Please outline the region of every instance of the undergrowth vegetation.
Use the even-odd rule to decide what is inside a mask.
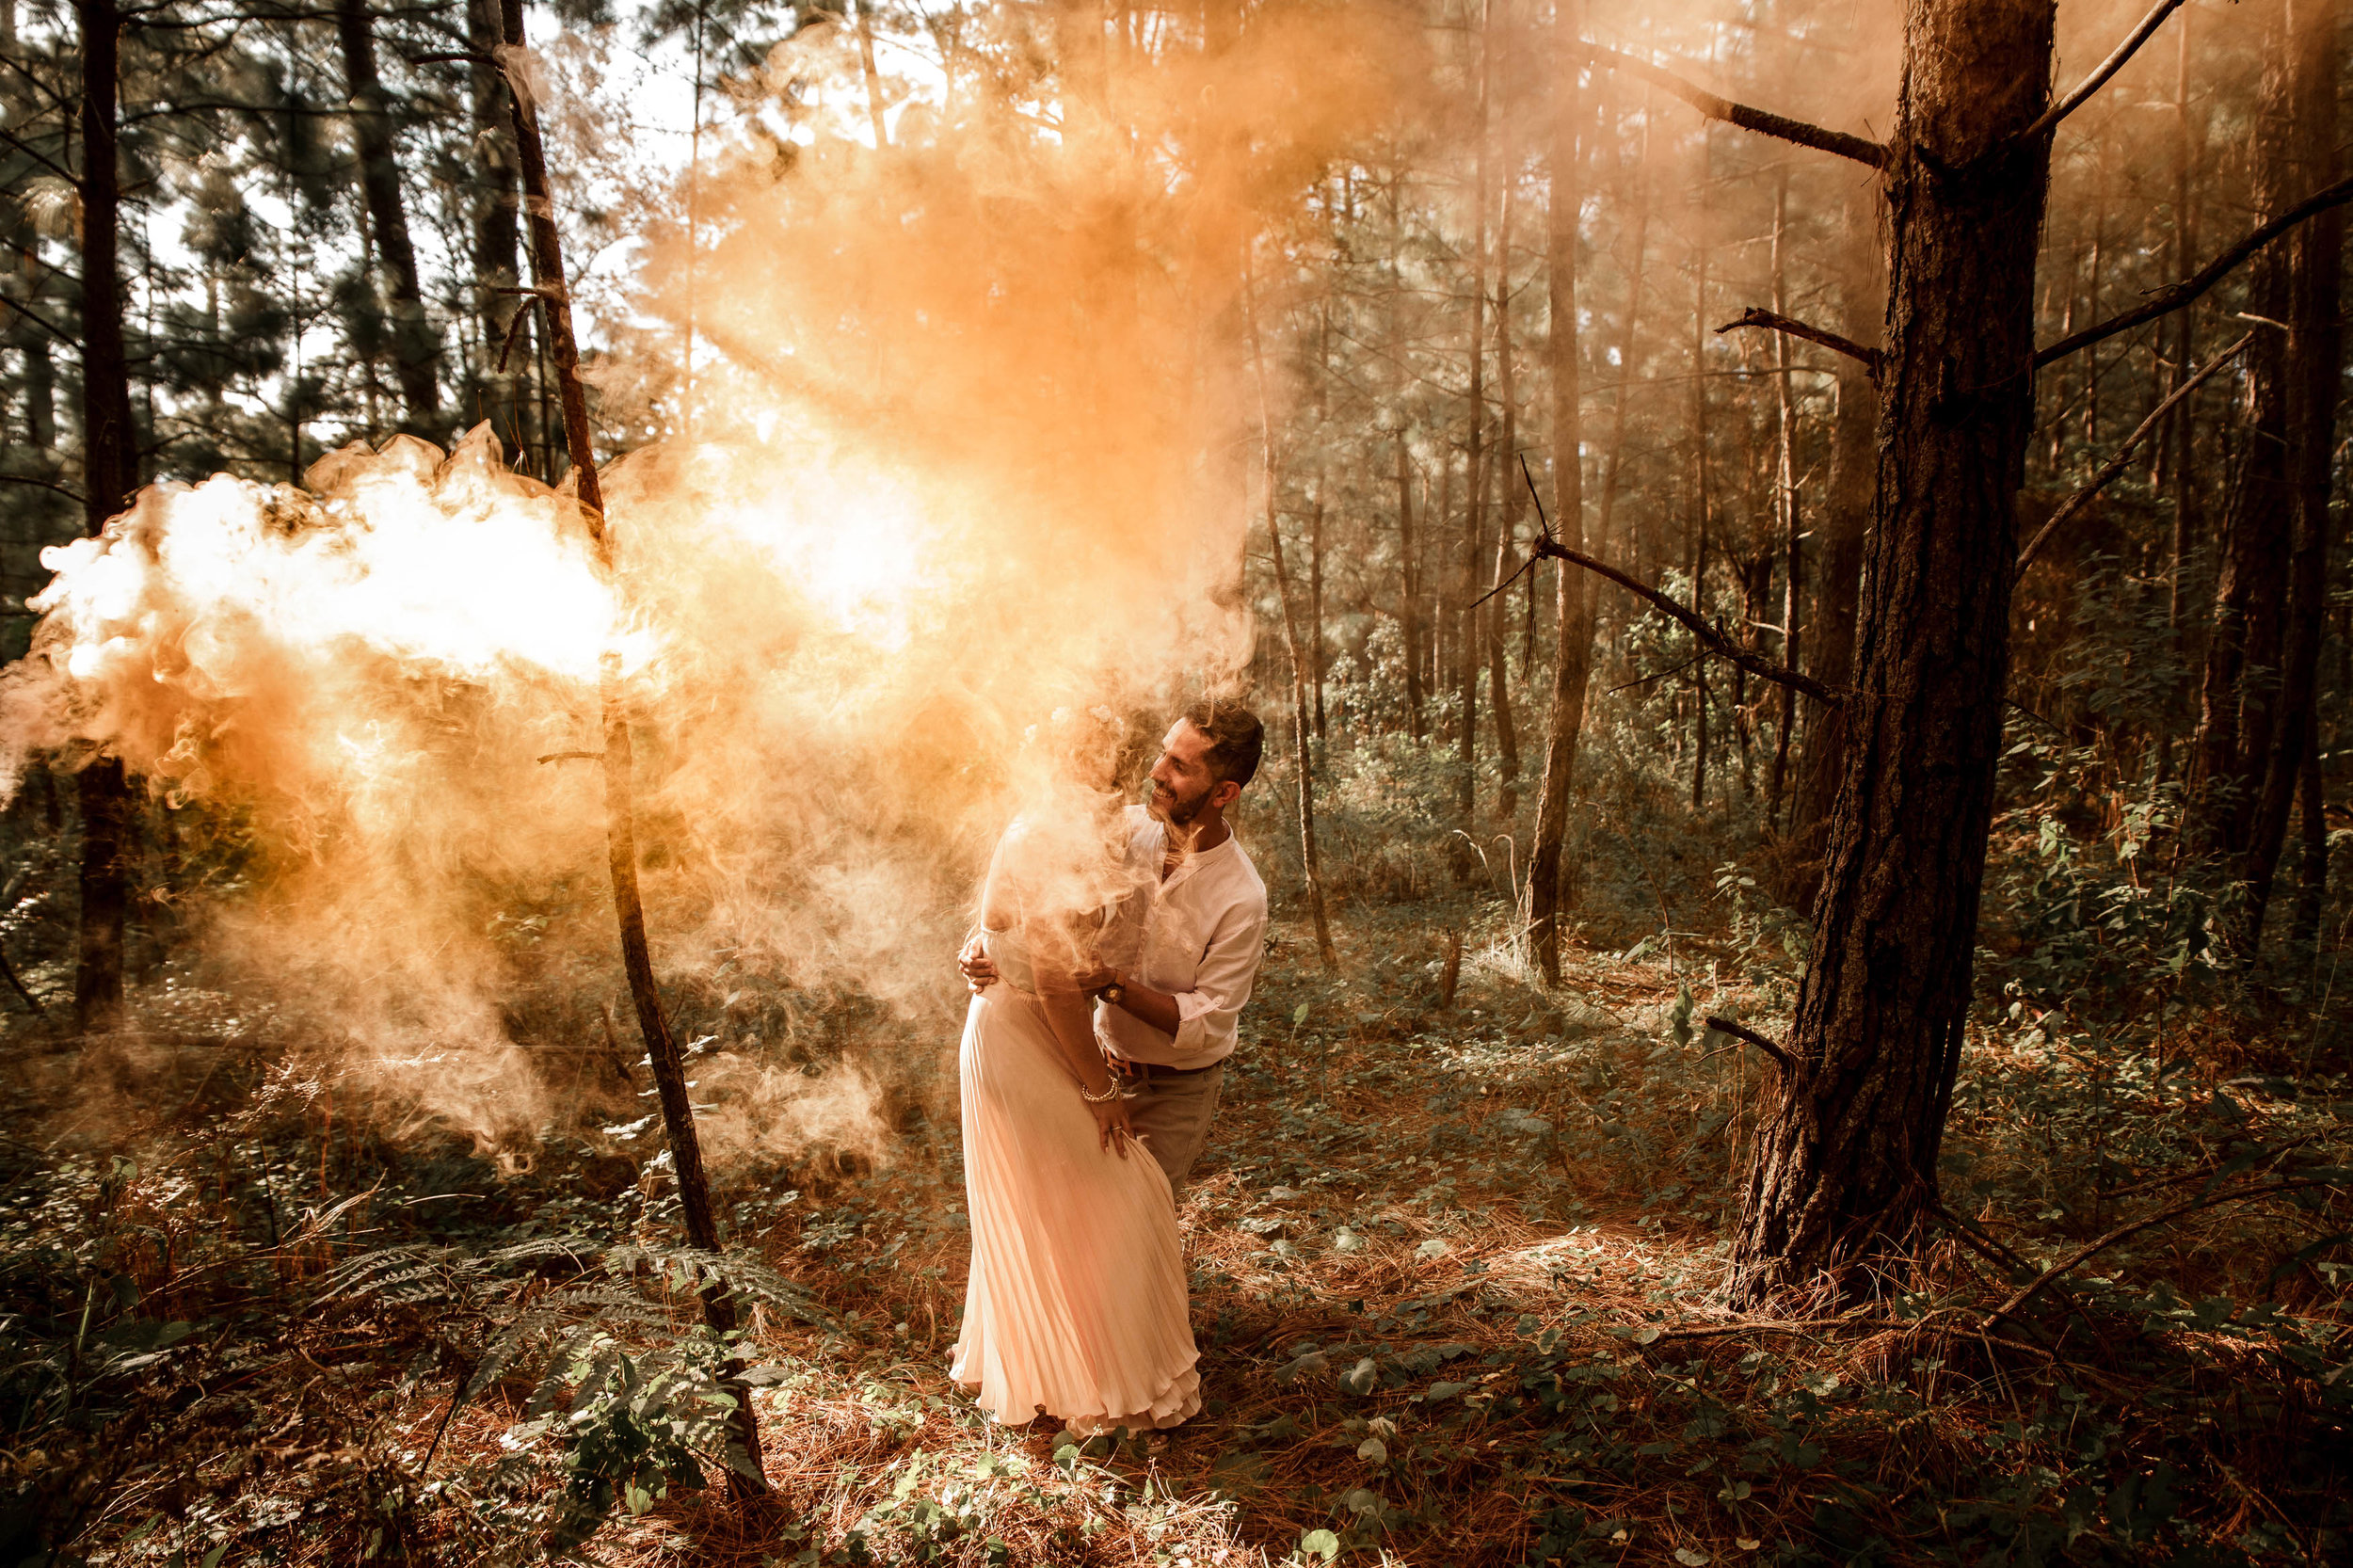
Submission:
[[[1712,1304],[1766,1067],[1703,1019],[1728,1014],[1777,1028],[1804,953],[1801,925],[1728,866],[1705,907],[1711,932],[1643,931],[1620,950],[1582,949],[1561,992],[1531,990],[1499,904],[1470,924],[1452,1006],[1440,1006],[1441,934],[1411,909],[1351,908],[1337,977],[1321,973],[1304,930],[1282,925],[1215,1141],[1182,1204],[1209,1406],[1176,1432],[1114,1440],[989,1426],[945,1380],[966,1245],[953,1123],[915,1116],[877,1168],[738,1169],[720,1194],[732,1228],[724,1282],[757,1307],[735,1346],[700,1328],[696,1293],[713,1265],[679,1250],[664,1160],[636,1160],[593,1124],[552,1136],[531,1169],[507,1175],[455,1144],[398,1144],[331,1120],[328,1088],[216,1044],[120,1063],[147,1115],[46,1145],[8,1144],[5,1207],[10,1560],[160,1563],[533,1560],[551,1549],[601,1561],[1669,1562],[2322,1561],[2345,1544],[2344,1222],[2326,1207],[2353,1146],[2343,1079],[2300,1068],[2186,988],[2175,1036],[2046,1006],[2041,971],[1992,965],[1945,1149],[1950,1230],[1867,1304],[1733,1320]],[[775,1506],[747,1517],[724,1493],[735,1400],[759,1412]],[[66,1112],[88,1067],[20,1085],[14,1126]]]

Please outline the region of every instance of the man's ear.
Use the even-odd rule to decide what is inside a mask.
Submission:
[[[1213,784],[1208,802],[1216,808],[1222,811],[1232,806],[1241,792],[1241,786],[1234,781],[1222,779]]]

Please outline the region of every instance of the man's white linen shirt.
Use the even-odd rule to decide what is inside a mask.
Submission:
[[[1236,1049],[1239,1016],[1252,991],[1263,953],[1268,907],[1264,884],[1237,839],[1230,836],[1214,849],[1186,856],[1164,879],[1160,876],[1167,842],[1166,826],[1141,805],[1128,808],[1130,833],[1128,859],[1142,886],[1126,916],[1141,920],[1137,959],[1126,977],[1174,998],[1180,1024],[1173,1038],[1120,1008],[1106,1003],[1096,1009],[1096,1035],[1113,1055],[1128,1061],[1196,1068],[1222,1061]]]

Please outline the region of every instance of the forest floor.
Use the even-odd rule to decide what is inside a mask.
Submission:
[[[747,1522],[720,1490],[623,1488],[612,1522],[572,1555],[595,1562],[1518,1563],[2328,1561],[2351,1544],[2343,1212],[2322,1203],[2353,1149],[2347,1086],[2214,1028],[2161,1060],[2083,1055],[2021,1018],[1973,1042],[1946,1155],[1945,1199],[1971,1216],[1860,1304],[1797,1304],[1772,1320],[1731,1319],[1717,1301],[1738,1171],[1762,1097],[1758,1062],[1691,1015],[1733,1011],[1778,1031],[1786,976],[1757,946],[1577,952],[1560,991],[1538,992],[1512,955],[1473,931],[1452,1007],[1437,1006],[1438,937],[1410,911],[1353,912],[1341,924],[1342,977],[1322,976],[1302,931],[1281,929],[1208,1153],[1180,1200],[1207,1406],[1177,1431],[1119,1440],[990,1425],[946,1380],[968,1243],[952,1126],[919,1122],[878,1164],[723,1189],[737,1240],[808,1293],[754,1321],[765,1467],[781,1506]],[[87,1138],[10,1145],[0,1213],[17,1427],[0,1471],[19,1494],[15,1562],[49,1541],[89,1562],[527,1560],[547,1520],[510,1501],[579,1469],[516,1481],[574,1385],[560,1368],[469,1381],[489,1344],[553,1289],[544,1264],[476,1267],[558,1236],[627,1237],[610,1144],[553,1146],[530,1173],[504,1178],[481,1160],[411,1159],[360,1186],[328,1164],[331,1126],[272,1099],[267,1077],[204,1138],[157,1123],[119,1151]],[[659,1386],[660,1337],[692,1323],[692,1280],[660,1266],[610,1334],[639,1352],[630,1386]],[[354,1291],[343,1257],[396,1239],[430,1290]],[[2025,1281],[2116,1231],[2180,1208],[2191,1210],[2116,1240],[2008,1315],[1993,1311]],[[66,1103],[79,1072],[63,1059],[19,1089],[18,1127]],[[638,1393],[639,1426],[598,1425],[603,1442],[660,1426],[659,1400]],[[259,1170],[265,1215],[225,1172]]]

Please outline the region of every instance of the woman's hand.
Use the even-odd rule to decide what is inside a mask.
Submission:
[[[1128,1158],[1129,1145],[1140,1138],[1131,1125],[1128,1101],[1122,1093],[1106,1101],[1087,1100],[1087,1105],[1096,1123],[1101,1146],[1119,1155],[1123,1159]]]

